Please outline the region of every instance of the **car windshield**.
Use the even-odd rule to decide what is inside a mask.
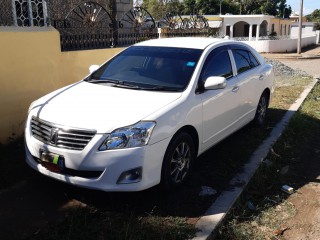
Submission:
[[[202,52],[202,50],[170,47],[133,46],[125,50],[103,65],[88,78],[88,82],[101,83],[112,83],[112,86],[117,86],[128,87],[136,89],[174,91],[183,91],[187,86]]]

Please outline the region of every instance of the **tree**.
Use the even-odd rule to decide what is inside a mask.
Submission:
[[[289,7],[286,3],[286,0],[280,0],[280,3],[278,5],[278,15],[279,17],[288,18],[290,17],[292,10],[290,5]]]
[[[184,10],[184,14],[198,14],[205,15],[207,14],[216,15],[220,14],[220,0],[184,0],[183,2]],[[237,6],[234,2],[233,0],[221,0],[221,6],[222,14],[229,13],[233,14],[237,14],[238,13]]]
[[[275,16],[285,17],[289,17],[292,11],[290,6],[287,6],[286,1],[287,0],[233,0],[232,3],[238,7],[239,11],[239,13],[244,14],[265,14]]]
[[[141,5],[141,7],[145,8],[151,15],[155,19],[160,19],[166,14],[170,12],[174,12],[179,13],[182,11],[183,11],[183,4],[178,0],[143,0],[143,2]]]
[[[175,12],[184,15],[199,14],[203,15],[210,14],[214,15],[220,13],[220,0],[153,0],[143,0],[142,7],[146,8],[150,13],[153,16],[158,19],[160,17],[169,12]],[[233,14],[264,14],[288,18],[292,12],[291,7],[286,4],[286,0],[221,0],[222,10],[222,14],[230,13]]]
[[[184,11],[183,9],[183,14],[192,14],[197,11],[196,6],[196,0],[184,0],[183,3]]]
[[[208,14],[212,15],[215,14],[219,14],[220,8],[220,1],[218,0],[197,0],[196,3],[197,8],[198,12],[198,14],[205,15],[203,14]]]
[[[318,9],[314,10],[311,14],[311,20],[315,22],[320,22],[320,9]]]
[[[315,28],[316,30],[320,30],[320,9],[317,9],[313,11],[310,15],[310,19],[312,22],[316,22],[315,24]]]

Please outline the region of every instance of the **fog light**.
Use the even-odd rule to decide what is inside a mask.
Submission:
[[[142,167],[138,167],[138,168],[133,169],[123,172],[118,179],[117,184],[127,184],[140,182],[142,177]]]

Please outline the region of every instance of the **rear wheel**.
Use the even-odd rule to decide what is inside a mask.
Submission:
[[[268,106],[268,99],[269,101],[268,95],[265,91],[260,98],[257,108],[255,116],[253,122],[256,126],[262,126],[264,124],[266,117]]]
[[[180,186],[185,183],[189,176],[192,168],[192,164],[195,157],[195,150],[193,141],[190,135],[184,132],[181,132],[174,136],[167,149],[165,155],[162,168],[161,183],[162,187],[167,190],[172,190]]]

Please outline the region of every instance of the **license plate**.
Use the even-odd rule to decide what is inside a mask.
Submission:
[[[61,173],[64,169],[64,157],[60,155],[44,151],[40,151],[40,155],[41,165],[53,172]]]

